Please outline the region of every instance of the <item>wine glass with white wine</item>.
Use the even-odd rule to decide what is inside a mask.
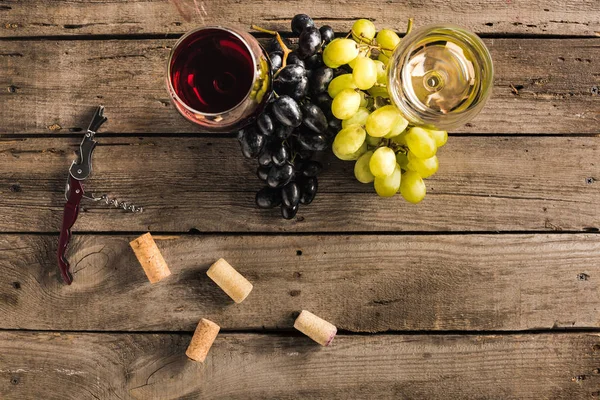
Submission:
[[[389,64],[388,79],[388,88],[392,100],[410,122],[416,125],[432,127],[446,130],[465,124],[479,113],[490,95],[493,82],[493,65],[488,49],[477,35],[457,26],[451,25],[431,25],[414,30],[404,37],[394,52]]]

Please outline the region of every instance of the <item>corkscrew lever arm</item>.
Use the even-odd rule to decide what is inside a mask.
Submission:
[[[70,285],[72,282],[73,277],[70,271],[70,265],[65,255],[66,250],[71,238],[71,228],[74,224],[78,216],[81,199],[83,195],[83,186],[81,181],[75,179],[69,175],[65,192],[67,199],[64,207],[62,224],[59,238],[58,251],[58,263],[63,280]]]

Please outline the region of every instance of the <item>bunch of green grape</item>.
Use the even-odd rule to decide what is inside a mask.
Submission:
[[[387,87],[387,66],[389,58],[401,39],[394,31],[385,28],[377,33],[373,22],[361,18],[354,23],[350,34],[345,38],[334,39],[323,51],[323,61],[330,68],[349,68],[352,72],[339,75],[329,83],[328,92],[332,99],[331,108],[332,114],[341,121],[342,129],[337,133],[332,146],[334,154],[341,160],[356,160],[354,171],[356,179],[362,183],[374,183],[375,192],[382,197],[390,197],[400,192],[404,199],[412,203],[418,203],[425,197],[426,187],[423,180],[434,174],[438,169],[437,149],[447,142],[447,132],[410,125],[397,108],[391,104]]]

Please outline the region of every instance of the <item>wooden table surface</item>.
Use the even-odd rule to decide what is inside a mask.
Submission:
[[[367,2],[354,0],[339,2],[261,0],[181,1],[183,14],[168,0],[0,0],[0,399],[456,399],[584,399],[600,397],[600,4],[599,0],[448,0]],[[223,24],[245,29],[252,23],[288,32],[292,15],[306,11],[320,24],[331,24],[337,32],[347,31],[355,18],[370,17],[379,26],[404,30],[407,17],[414,17],[416,26],[434,22],[458,23],[480,34],[491,51],[496,70],[493,96],[477,119],[450,134],[449,144],[440,151],[440,172],[428,180],[429,195],[418,207],[399,198],[381,199],[353,179],[352,166],[328,156],[317,199],[289,222],[255,208],[253,198],[260,184],[254,175],[254,163],[243,159],[233,135],[204,134],[180,117],[170,103],[164,85],[164,66],[171,46],[182,33],[201,24]],[[96,105],[104,104],[109,121],[99,133],[91,189],[144,205],[144,214],[128,214],[96,204],[84,203],[69,253],[75,278],[72,286],[62,284],[55,259],[67,170]],[[151,287],[127,243],[146,230],[154,233],[174,275]],[[206,277],[206,268],[219,257],[226,258],[254,283],[254,291],[245,302],[237,306]],[[295,315],[305,308],[337,325],[339,332],[331,347],[322,348],[292,328]],[[198,319],[209,318],[223,327],[204,365],[187,360],[184,353]]]

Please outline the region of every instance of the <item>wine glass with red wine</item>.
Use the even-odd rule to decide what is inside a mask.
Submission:
[[[263,109],[271,94],[271,66],[267,54],[254,37],[247,33],[224,27],[202,27],[186,34],[177,41],[169,56],[167,72],[167,85],[172,101],[179,112],[190,121],[199,125],[206,131],[230,132],[247,124]]]

